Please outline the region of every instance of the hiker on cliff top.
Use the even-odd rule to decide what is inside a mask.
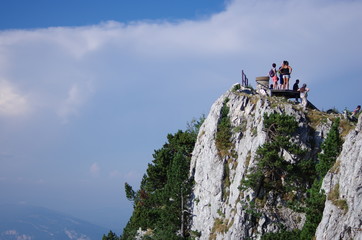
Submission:
[[[300,92],[300,96],[302,100],[302,104],[305,111],[308,103],[307,97],[308,95],[309,90],[310,91],[309,87],[308,89],[306,84],[303,84],[303,86],[297,90]]]
[[[272,78],[273,84],[273,89],[278,89],[278,80],[276,67],[276,63],[274,63],[272,64],[272,68],[269,72],[269,76]]]
[[[361,107],[359,104],[353,112],[352,111],[351,118],[356,118],[356,115],[360,112],[361,108]]]
[[[289,66],[289,62],[287,61],[283,61],[281,68],[279,70],[280,72],[283,76],[283,89],[287,89],[288,91],[289,87],[289,82],[290,76],[292,72],[292,68]]]
[[[351,121],[356,122],[359,120],[357,119],[359,112],[360,114],[361,107],[359,104],[354,111],[349,115],[349,113],[346,109],[343,113],[345,118]]]
[[[279,76],[280,86],[279,84],[279,89],[284,89],[284,86],[283,75],[281,71],[282,67],[281,65],[278,70]]]
[[[299,79],[297,79],[294,84],[293,87],[293,91],[298,91],[299,87]],[[296,103],[299,103],[299,99],[297,96],[295,99]]]

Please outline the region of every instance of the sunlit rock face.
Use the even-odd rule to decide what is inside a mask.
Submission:
[[[305,214],[287,207],[284,196],[271,196],[267,194],[263,201],[254,201],[258,206],[258,213],[253,213],[250,204],[255,198],[255,191],[241,188],[241,182],[245,177],[249,169],[256,165],[256,150],[267,141],[267,135],[263,123],[264,115],[272,113],[282,113],[293,116],[298,123],[298,132],[293,136],[292,141],[308,152],[306,158],[316,157],[322,142],[327,135],[332,123],[329,118],[323,118],[323,121],[311,123],[302,107],[281,98],[271,97],[266,94],[259,94],[255,91],[243,89],[235,91],[231,90],[223,95],[213,104],[207,117],[200,129],[196,145],[194,149],[191,163],[190,174],[194,181],[194,185],[191,205],[189,210],[192,216],[191,229],[196,239],[259,239],[265,233],[279,231],[281,224],[289,230],[302,228],[305,221]],[[340,197],[346,199],[349,208],[346,214],[327,199],[325,212],[317,233],[317,239],[331,239],[328,231],[332,232],[331,228],[340,233],[350,231],[345,226],[361,226],[361,173],[360,148],[361,144],[359,132],[353,131],[348,136],[342,152],[339,158],[341,163],[337,174],[328,174],[324,182],[324,189],[329,189],[338,182],[340,183]],[[221,117],[221,112],[225,99],[229,99],[226,104],[229,108],[228,118],[230,119],[232,127],[232,146],[233,157],[221,156],[216,146],[217,127]],[[280,152],[286,161],[292,162],[293,158],[286,152]],[[342,224],[343,221],[351,223]],[[337,219],[343,219],[342,223]],[[312,110],[308,110],[310,115]],[[359,163],[356,162],[359,157]]]
[[[316,235],[317,239],[362,239],[362,131],[362,115],[360,115],[356,128],[347,135],[343,145],[343,149],[335,164],[325,177],[324,179],[322,188],[325,190],[327,197],[323,214],[323,218],[317,229]]]

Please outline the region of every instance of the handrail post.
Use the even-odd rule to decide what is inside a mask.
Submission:
[[[247,87],[248,85],[248,79],[245,74],[243,70],[242,71],[242,86]]]

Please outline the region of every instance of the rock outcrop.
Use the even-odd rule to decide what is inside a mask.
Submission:
[[[208,116],[199,131],[198,139],[193,152],[190,170],[190,175],[194,180],[193,197],[190,209],[192,214],[191,229],[199,239],[258,239],[265,233],[279,231],[282,226],[290,230],[302,228],[305,221],[305,214],[288,207],[283,196],[266,197],[262,200],[255,200],[255,192],[251,189],[242,189],[241,182],[246,176],[249,169],[256,165],[256,150],[267,141],[267,136],[263,124],[264,114],[277,113],[283,113],[294,117],[298,123],[298,133],[293,136],[293,141],[308,152],[306,158],[315,158],[320,149],[321,143],[328,132],[332,123],[331,119],[337,117],[316,111],[305,112],[302,107],[281,98],[264,96],[245,90],[230,90],[218,99],[213,105]],[[317,232],[317,239],[342,239],[346,236],[353,238],[357,236],[361,237],[361,208],[362,182],[361,167],[362,135],[361,131],[361,118],[358,127],[347,135],[343,150],[334,170],[325,177],[323,186],[327,195],[339,185],[339,193],[336,199],[327,200],[323,218]],[[221,109],[225,103],[229,108],[228,116],[232,127],[232,156],[221,156],[215,142],[218,126],[221,116]],[[286,152],[282,152],[283,158],[287,161],[293,162],[293,157]],[[258,205],[256,213],[251,203]]]
[[[346,136],[342,151],[335,164],[324,178],[323,184],[322,188],[326,191],[327,199],[322,220],[318,227],[316,234],[317,239],[362,239],[362,130],[362,115],[360,115],[357,127]]]

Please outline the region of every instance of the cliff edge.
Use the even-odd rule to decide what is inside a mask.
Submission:
[[[318,155],[321,151],[321,145],[331,128],[333,121],[343,116],[336,114],[329,114],[314,110],[303,110],[302,106],[296,104],[279,97],[270,97],[256,93],[249,89],[239,88],[234,88],[223,95],[212,105],[210,112],[200,129],[192,156],[190,168],[190,175],[194,182],[191,205],[189,210],[191,214],[191,230],[196,239],[260,239],[264,234],[285,230],[290,231],[302,229],[306,221],[305,206],[305,200],[308,196],[307,189],[311,187],[312,180],[303,175],[297,179],[298,172],[286,172],[290,170],[295,171],[295,167],[311,162],[318,162]],[[360,117],[357,127],[346,120],[341,120],[340,128],[341,136],[345,138],[342,150],[335,164],[325,177],[323,183],[326,199],[323,216],[316,233],[317,239],[357,239],[362,236],[361,225],[362,165],[361,152],[362,136],[360,132],[362,125]],[[259,149],[267,144],[272,144],[271,138],[275,137],[270,129],[273,123],[266,128],[265,119],[272,114],[292,117],[297,124],[294,132],[290,134],[289,142],[300,149],[300,154],[284,148],[277,149],[277,153],[286,167],[279,175],[272,171],[264,171],[265,175],[262,182],[254,184],[254,188],[245,183],[252,178],[252,173],[260,166],[260,162],[263,155]],[[225,146],[217,142],[221,129],[220,124],[226,119],[230,142]],[[295,178],[297,182],[289,183],[288,179]],[[273,180],[276,184],[267,182]]]

